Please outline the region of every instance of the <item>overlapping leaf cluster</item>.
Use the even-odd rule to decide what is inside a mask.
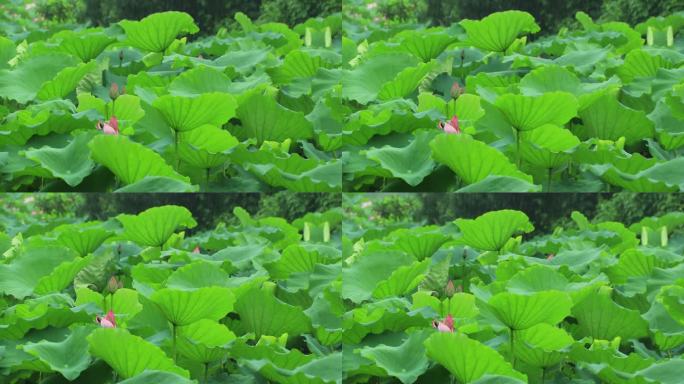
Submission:
[[[531,15],[520,11],[494,13],[480,20],[463,20],[448,27],[430,28],[392,23],[387,28],[363,19],[352,19],[345,26],[343,45],[345,75],[342,82],[342,95],[351,111],[343,128],[344,190],[505,191],[594,191],[626,189],[636,191],[681,191],[684,180],[681,169],[684,119],[684,13],[655,18],[634,27],[618,22],[598,24],[581,12],[575,16],[582,27],[530,41],[540,29]],[[446,134],[437,128],[438,122],[450,120],[457,115],[461,134]]]
[[[681,382],[684,345],[684,259],[684,216],[679,212],[642,220],[629,226],[616,222],[591,223],[579,212],[573,213],[574,226],[550,234],[528,238],[534,227],[524,213],[511,210],[489,212],[475,219],[459,219],[442,226],[405,226],[399,229],[385,227],[365,217],[346,223],[342,294],[346,311],[343,321],[344,381],[351,383],[637,383],[675,384]],[[435,327],[449,316],[454,318],[453,332]]]
[[[244,14],[236,13],[237,29],[188,42],[187,37],[199,31],[191,16],[179,11],[152,14],[139,21],[124,20],[106,28],[65,28],[59,31],[7,31],[8,36],[0,36],[0,180],[3,190],[149,191],[246,190],[288,189],[298,191],[332,191],[340,189],[341,164],[332,153],[340,139],[342,110],[339,104],[341,15],[313,19],[292,28],[280,23],[253,24]],[[96,129],[97,121],[109,121],[115,115],[120,135],[111,137]]]
[[[178,383],[204,382],[341,383],[341,323],[339,225],[342,217],[337,210],[307,215],[291,223],[276,217],[256,219],[240,208],[234,210],[240,224],[229,226],[221,224],[215,230],[186,236],[182,230],[197,225],[188,210],[178,206],[159,206],[134,215],[120,215],[104,222],[28,223],[19,227],[10,227],[0,238],[3,255],[0,261],[0,377],[2,382],[43,381],[86,383]],[[94,321],[111,310],[115,314],[116,328],[102,327]]]

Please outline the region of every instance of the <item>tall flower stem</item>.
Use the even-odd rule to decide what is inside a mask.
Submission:
[[[176,325],[172,322],[171,321],[172,331],[172,356],[174,363],[176,362],[177,358],[177,350],[176,345],[177,333],[177,329]]]

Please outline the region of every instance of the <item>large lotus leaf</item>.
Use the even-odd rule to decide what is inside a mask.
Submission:
[[[220,165],[228,161],[229,155],[225,152],[239,144],[239,141],[227,131],[211,125],[204,125],[190,131],[185,131],[180,134],[180,141],[178,149],[178,155],[183,161],[200,168],[212,168]]]
[[[190,324],[202,319],[208,319],[217,321],[225,317],[227,313],[231,311],[235,302],[235,296],[231,290],[225,287],[206,287],[193,290],[185,290],[165,288],[158,291],[154,292],[150,298],[152,302],[156,303],[170,322],[181,326]]]
[[[49,366],[51,370],[58,372],[68,380],[73,381],[90,365],[91,360],[88,350],[88,342],[85,337],[90,334],[91,328],[84,326],[80,326],[73,329],[69,335],[65,340],[58,342],[53,342],[45,340],[27,343],[21,347],[24,351],[36,357],[41,361]]]
[[[20,255],[12,259],[10,263],[0,264],[0,293],[13,296],[19,300],[31,295],[41,279],[45,276],[49,276],[57,267],[64,263],[68,263],[74,260],[76,256],[75,252],[70,249],[62,247],[42,247],[27,249]]]
[[[437,332],[430,336],[424,343],[428,357],[443,366],[462,383],[467,384],[474,382],[487,374],[492,375],[498,375],[516,378],[527,381],[525,375],[517,371],[495,350],[460,333],[449,333]]]
[[[569,130],[552,125],[544,125],[531,131],[526,131],[521,133],[520,155],[526,161],[536,166],[544,168],[555,168],[561,166],[570,159],[570,155],[564,152],[571,150],[580,144],[580,140],[575,136]]]
[[[190,184],[178,179],[160,176],[147,176],[142,179],[134,183],[122,187],[114,191],[117,193],[144,193],[157,192],[170,193],[177,192],[181,193],[192,192],[196,192],[199,190],[199,186]]]
[[[380,282],[373,291],[373,297],[378,299],[396,296],[401,296],[416,288],[420,283],[428,271],[431,260],[427,259],[422,261],[417,261],[409,265],[399,267],[390,275],[388,279]]]
[[[199,31],[199,29],[191,16],[183,12],[170,11],[168,12],[155,13],[146,17],[139,21],[124,20],[119,23],[126,33],[126,44],[144,50],[152,52],[164,52],[173,42],[178,35],[187,33],[193,34]]]
[[[425,353],[425,348],[423,344],[430,333],[426,330],[411,332],[399,345],[389,345],[381,344],[371,347],[367,346],[359,350],[360,355],[371,360],[379,367],[383,369],[388,375],[398,378],[402,383],[407,384],[413,383],[427,370],[429,363]]]
[[[9,61],[16,55],[16,48],[14,42],[6,37],[0,36],[0,69],[5,69],[10,67]]]
[[[281,142],[287,139],[297,140],[302,139],[307,139],[313,137],[313,126],[305,117],[303,113],[291,110],[279,104],[276,100],[269,96],[257,93],[254,93],[241,101],[237,111],[237,117],[242,123],[240,127],[235,127],[234,130],[239,138],[256,138],[258,146],[265,141],[272,141]]]
[[[314,77],[319,69],[323,64],[323,59],[319,56],[314,56],[304,51],[294,50],[287,54],[284,59],[282,65],[268,72],[276,84],[287,84],[296,79]]]
[[[120,95],[115,102],[107,102],[88,93],[81,93],[77,95],[78,101],[78,106],[77,111],[81,112],[93,109],[98,111],[104,119],[108,119],[112,116],[116,116],[119,122],[120,128],[126,123],[132,124],[145,116],[145,110],[141,107],[140,98],[137,96],[129,94]]]
[[[122,224],[124,228],[123,237],[141,245],[152,246],[162,246],[178,228],[194,228],[198,223],[192,218],[192,214],[186,207],[171,205],[150,208],[136,215],[122,214],[116,217]]]
[[[630,277],[649,276],[653,271],[656,266],[663,267],[665,263],[657,263],[657,258],[653,255],[646,254],[632,247],[620,255],[618,262],[611,267],[609,275],[612,283],[617,284],[625,284]]]
[[[78,257],[71,261],[63,262],[51,271],[49,275],[42,277],[35,286],[34,293],[40,295],[51,293],[59,292],[68,286],[71,285],[76,275],[91,262],[92,256],[82,257]]]
[[[684,300],[681,298],[684,297],[684,287],[680,282],[680,285],[670,285],[662,288],[658,299],[663,305],[670,315],[681,324],[684,325]]]
[[[37,162],[54,176],[63,180],[70,186],[74,187],[80,184],[84,178],[91,174],[94,167],[93,161],[91,160],[90,151],[87,145],[93,135],[89,133],[83,133],[74,137],[67,146],[60,148],[56,148],[45,146],[39,149],[30,149],[26,151],[24,155],[28,158]]]
[[[519,86],[522,94],[530,96],[538,96],[548,92],[555,92],[559,91],[577,95],[581,92],[581,81],[574,73],[563,67],[552,65],[537,68],[532,71],[521,79]]]
[[[397,38],[400,39],[400,48],[420,58],[423,62],[427,62],[439,56],[456,38],[439,29],[434,30],[407,30],[397,34]]]
[[[385,54],[371,57],[352,70],[348,71],[342,79],[342,93],[345,98],[357,101],[362,104],[366,104],[376,99],[380,91],[384,84],[394,79],[405,68],[417,65],[419,61],[413,56],[406,54]]]
[[[59,40],[59,49],[70,54],[78,57],[84,63],[96,58],[103,50],[117,39],[107,35],[102,30],[96,29],[91,29],[78,32],[67,30],[54,34],[52,38]]]
[[[315,268],[316,264],[323,263],[326,261],[317,250],[309,250],[298,244],[292,244],[283,250],[280,258],[274,262],[263,266],[270,272],[271,279],[287,279],[291,274],[298,273],[311,273]]]
[[[526,12],[518,11],[507,11],[493,13],[479,21],[469,20],[464,20],[460,22],[461,26],[465,29],[468,35],[468,43],[476,47],[486,50],[497,52],[505,52],[520,34],[535,33],[540,31],[539,25],[537,25],[533,16]]]
[[[624,340],[643,337],[648,334],[648,323],[643,319],[638,311],[622,307],[613,301],[607,292],[600,291],[598,294],[589,295],[583,300],[575,305],[573,309],[573,316],[578,320],[578,334],[582,336],[590,336],[597,339],[612,340],[616,337],[620,337]]]
[[[652,365],[635,373],[637,377],[643,377],[647,379],[649,383],[672,384],[677,384],[681,382],[682,378],[682,373],[684,369],[684,360],[680,358],[673,358]]]
[[[505,292],[494,295],[488,303],[497,317],[510,328],[514,330],[521,330],[526,329],[538,324],[543,323],[554,325],[560,322],[566,317],[570,315],[573,303],[570,297],[566,292],[554,291],[551,290],[527,295],[522,295]]]
[[[208,319],[203,319],[193,323],[179,328],[178,335],[177,347],[180,354],[194,361],[202,363],[206,363],[219,360],[228,354],[227,344],[236,339],[235,334],[222,324]]]
[[[436,62],[432,62],[428,63],[421,63],[414,67],[410,67],[403,70],[393,79],[387,83],[383,84],[377,96],[379,100],[385,100],[400,99],[411,94],[415,91],[426,76],[432,71],[436,64]]]
[[[542,126],[546,124],[553,124],[558,126],[562,126],[577,115],[578,101],[573,95],[566,92],[551,92],[536,96],[528,96],[513,94],[506,94],[500,97],[496,100],[495,105],[502,113],[511,125],[518,131],[528,131]]]
[[[148,176],[161,176],[182,181],[186,183],[191,183],[188,178],[179,174],[169,165],[164,160],[159,154],[141,144],[137,143],[122,135],[100,135],[92,139],[88,145],[91,150],[91,155],[94,160],[108,168],[125,184],[132,184],[142,180]]]
[[[99,308],[104,314],[111,309],[115,314],[118,326],[124,325],[137,314],[143,310],[143,306],[140,302],[138,292],[132,289],[124,288],[117,289],[114,294],[106,296],[98,292],[93,291],[86,287],[78,287],[75,289],[76,295],[76,300],[75,305],[93,304]]]
[[[12,70],[0,70],[0,93],[6,98],[22,103],[27,103],[35,98],[44,83],[55,78],[56,75],[64,68],[77,64],[78,60],[73,57],[63,54],[50,54],[46,55],[35,56],[21,62]]]
[[[236,326],[230,327],[242,334],[253,332],[257,339],[264,335],[279,337],[286,333],[291,337],[303,334],[309,331],[311,327],[309,318],[304,313],[300,307],[290,305],[283,302],[278,299],[271,293],[265,290],[256,288],[252,288],[241,296],[236,303],[234,311],[240,316],[239,320],[232,323]]]
[[[379,163],[382,168],[388,170],[393,176],[401,179],[411,186],[415,186],[421,183],[425,177],[432,173],[435,165],[431,155],[429,144],[434,137],[436,132],[422,131],[417,133],[407,146],[399,148],[395,147],[387,146],[371,149],[366,152],[366,157]]]
[[[430,307],[443,318],[450,314],[455,318],[457,322],[461,319],[470,319],[475,317],[479,314],[479,310],[476,304],[476,299],[474,295],[466,293],[458,292],[451,296],[442,300],[432,295],[432,291],[420,290],[413,294],[411,298],[413,305],[413,309],[425,307]]]
[[[478,140],[462,135],[444,134],[438,136],[430,143],[433,158],[438,162],[446,165],[460,177],[467,184],[477,183],[492,175],[509,176],[532,182],[532,177],[523,173],[502,153],[496,149]]]
[[[538,367],[548,367],[558,364],[562,359],[564,355],[563,351],[574,343],[574,339],[562,329],[545,323],[541,323],[527,329],[520,331],[515,331],[514,350],[516,357],[528,364]]]
[[[90,73],[94,73],[97,68],[97,64],[94,60],[87,63],[81,63],[76,66],[63,69],[52,79],[43,84],[37,94],[37,99],[46,100],[60,99],[65,97],[74,91],[83,77]]]
[[[87,224],[77,224],[61,226],[56,229],[57,234],[57,241],[61,244],[74,250],[81,256],[85,256],[95,251],[105,240],[113,235],[113,233],[101,227],[89,223]]]
[[[660,350],[672,350],[684,344],[684,322],[680,323],[673,317],[663,304],[663,296],[660,292],[656,297],[655,301],[651,304],[651,308],[647,312],[643,314],[643,318],[648,321],[650,330],[653,335],[653,338]]]
[[[101,328],[92,332],[87,338],[91,354],[103,360],[110,366],[123,378],[131,378],[147,370],[157,370],[175,373],[187,378],[189,377],[189,372],[177,366],[160,348],[138,336],[132,335],[126,330],[119,328]]]
[[[171,95],[187,97],[198,96],[206,93],[219,92],[227,92],[231,84],[230,78],[222,72],[218,70],[208,66],[201,65],[182,73],[174,79],[168,86],[168,90]]]
[[[192,97],[165,95],[156,99],[152,104],[161,114],[169,126],[177,132],[189,131],[207,124],[220,127],[230,119],[235,116],[235,110],[237,106],[237,102],[233,96],[227,93],[213,92]]]
[[[540,192],[542,187],[522,179],[516,177],[491,175],[476,183],[468,185],[457,190],[458,193],[481,193],[504,192]]]
[[[653,55],[643,50],[639,49],[630,51],[625,58],[624,64],[616,71],[624,83],[629,83],[634,79],[640,77],[655,77],[659,68],[670,68],[670,63],[661,56]]]
[[[395,245],[405,252],[419,260],[423,260],[432,256],[443,244],[449,240],[449,237],[429,227],[423,227],[412,229],[399,229],[390,234],[395,240]]]
[[[370,298],[375,287],[382,281],[388,278],[398,268],[402,266],[409,265],[415,261],[414,257],[401,253],[387,253],[370,252],[360,255],[355,262],[343,270],[342,274],[342,278],[345,283],[342,287],[342,297],[358,303]]]
[[[666,162],[660,162],[652,158],[646,158],[636,152],[627,157],[618,157],[613,154],[609,156],[602,156],[598,154],[584,151],[580,151],[576,153],[576,158],[581,162],[589,164],[589,170],[611,184],[636,192],[664,192],[677,190],[677,186],[667,185],[675,180],[672,179],[682,167],[678,165],[679,159]],[[660,180],[652,179],[651,172]]]
[[[592,103],[585,108],[579,111],[579,116],[583,119],[584,126],[581,132],[581,137],[594,137],[606,140],[617,140],[621,137],[625,137],[626,144],[633,144],[640,141],[654,136],[654,123],[646,117],[646,113],[642,111],[632,109],[623,105],[617,100],[616,96],[606,93],[598,98]]]
[[[229,286],[230,279],[228,273],[210,262],[202,261],[195,261],[177,269],[166,280],[166,287],[185,290],[192,290],[198,288],[217,286]]]
[[[515,233],[528,233],[533,231],[534,227],[530,222],[528,216],[523,212],[512,210],[501,210],[497,211],[488,212],[474,219],[457,219],[455,222],[462,232],[462,241],[466,244],[476,249],[492,251],[498,251]]]
[[[233,150],[231,157],[233,162],[240,165],[270,185],[281,187],[298,192],[333,192],[341,190],[341,177],[342,169],[341,162],[337,160],[325,162],[313,158],[309,159],[302,157],[298,154],[287,155],[271,150],[265,150],[251,151],[241,145]]]
[[[196,381],[170,372],[151,370],[145,370],[145,371],[131,378],[119,382],[116,384],[146,384],[153,383],[176,384],[196,384]]]

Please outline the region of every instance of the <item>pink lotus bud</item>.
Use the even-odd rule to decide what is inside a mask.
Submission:
[[[118,135],[119,133],[118,119],[114,116],[113,115],[108,122],[104,123],[100,121],[99,120],[95,127],[99,130],[103,131],[104,134],[109,135]]]
[[[450,94],[453,99],[457,99],[460,95],[464,93],[464,89],[460,86],[458,82],[454,82],[450,90]]]
[[[437,329],[438,331],[443,332],[453,332],[454,330],[454,320],[452,315],[448,314],[446,318],[442,321],[438,322],[433,321],[433,327]]]
[[[455,114],[450,121],[445,123],[445,122],[440,121],[438,124],[438,128],[439,128],[448,134],[459,134],[462,132],[459,126],[459,122],[458,118]]]
[[[202,253],[201,252],[201,250],[199,246],[195,246],[195,247],[192,252],[196,254]]]
[[[113,294],[114,293],[119,289],[123,288],[123,283],[117,280],[115,276],[112,276],[109,280],[107,286],[107,291]]]
[[[446,296],[451,297],[456,293],[456,289],[452,280],[449,280],[445,288],[445,292]]]
[[[110,310],[106,315],[105,317],[96,316],[96,321],[104,328],[116,328],[116,322],[114,313]]]
[[[551,253],[547,255],[546,259],[550,261],[555,257],[555,254]]]

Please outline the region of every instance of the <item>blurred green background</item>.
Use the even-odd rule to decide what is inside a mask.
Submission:
[[[579,211],[595,222],[608,221],[618,221],[628,225],[650,216],[658,216],[675,211],[684,211],[684,194],[618,192],[620,193],[570,193],[564,194],[544,193],[526,194],[522,193],[476,194],[443,194],[439,193],[403,194],[344,194],[345,217],[359,223],[370,223],[385,226],[399,226],[410,223],[433,224],[441,225],[459,218],[473,218],[489,211],[505,209],[515,209],[525,212],[535,225],[535,234],[549,233],[556,227],[573,225],[570,216],[573,211]]]
[[[20,225],[39,220],[46,222],[56,218],[77,218],[83,220],[105,220],[120,213],[137,213],[151,207],[169,204],[181,205],[189,209],[198,223],[197,230],[212,229],[219,223],[236,224],[237,220],[233,215],[233,207],[242,207],[252,215],[257,217],[282,217],[290,222],[311,212],[321,212],[341,206],[341,194],[327,193],[293,193],[285,191],[271,194],[247,193],[235,193],[227,194],[205,193],[182,194],[166,193],[115,194],[99,193],[52,193],[0,194],[0,231],[5,230],[12,225]]]
[[[11,14],[41,22],[45,26],[56,24],[87,23],[94,25],[106,26],[124,19],[140,19],[152,13],[170,10],[183,11],[192,15],[200,28],[200,35],[213,34],[221,27],[226,27],[234,23],[233,15],[237,12],[243,12],[252,19],[261,22],[281,22],[293,26],[313,17],[324,17],[342,10],[341,0],[105,0],[0,0],[0,13]]]
[[[622,21],[634,25],[653,16],[667,15],[684,9],[684,1],[680,0],[484,0],[343,0],[344,15],[371,20],[377,23],[410,22],[425,22],[434,25],[449,25],[462,19],[479,19],[494,12],[513,9],[528,11],[533,15],[542,28],[542,33],[554,33],[562,26],[570,26],[575,23],[574,16],[577,11],[583,11],[599,21]]]

